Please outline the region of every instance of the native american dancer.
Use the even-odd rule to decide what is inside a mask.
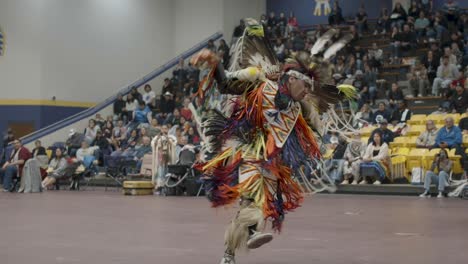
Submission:
[[[207,195],[214,207],[233,204],[240,199],[240,209],[226,231],[225,238],[226,251],[221,261],[224,264],[233,264],[236,251],[240,249],[255,249],[272,240],[272,234],[262,233],[266,220],[271,220],[273,230],[280,231],[286,213],[300,206],[303,199],[302,186],[298,183],[299,179],[309,179],[320,162],[321,153],[311,125],[320,125],[317,112],[327,111],[331,104],[354,96],[354,89],[348,86],[338,87],[326,84],[321,84],[311,67],[311,57],[309,53],[299,53],[280,67],[274,52],[264,34],[262,26],[254,19],[246,19],[246,28],[243,36],[237,41],[229,69],[225,71],[216,55],[205,49],[191,59],[192,64],[207,71],[207,75],[202,80],[194,103],[191,107],[195,118],[199,123],[204,144],[205,162],[196,166],[204,175],[204,182]],[[210,97],[216,89],[225,95],[221,111],[208,108]]]

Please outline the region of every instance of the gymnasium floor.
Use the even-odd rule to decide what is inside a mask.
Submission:
[[[89,191],[76,192],[55,191],[39,194],[20,194],[0,193],[0,264],[20,264],[29,263],[40,264],[65,263],[108,264],[112,263],[165,264],[195,263],[205,264],[218,263],[223,251],[223,229],[229,218],[235,213],[234,209],[211,209],[204,198],[170,197],[165,198],[152,196],[126,197],[115,191]],[[237,263],[274,264],[278,263],[291,264],[336,264],[343,263],[349,264],[426,263],[466,263],[468,246],[468,201],[456,199],[425,199],[413,197],[341,195],[317,195],[307,198],[302,208],[288,215],[282,233],[269,244],[257,250],[238,256]]]

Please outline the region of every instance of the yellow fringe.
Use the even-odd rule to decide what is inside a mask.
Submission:
[[[227,149],[219,155],[211,160],[210,162],[206,164],[203,168],[204,171],[214,166],[220,162],[232,156],[234,153],[232,150],[232,148],[229,148]]]

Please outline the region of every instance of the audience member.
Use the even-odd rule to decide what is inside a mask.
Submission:
[[[456,82],[456,93],[452,96],[450,104],[451,110],[454,113],[459,113],[461,114],[465,112],[468,108],[468,92],[462,86],[460,82]]]
[[[25,147],[24,147],[19,139],[15,139],[13,142],[14,150],[11,154],[8,160],[5,162],[0,170],[0,178],[2,182],[3,187],[3,191],[6,192],[13,191],[14,187],[13,182],[12,182],[14,178],[19,178],[21,177],[24,165],[31,157],[31,152]]]
[[[35,147],[32,151],[32,157],[35,158],[36,156],[47,155],[46,150],[42,145],[40,140],[36,140],[35,143]]]
[[[49,163],[47,171],[47,176],[42,182],[42,187],[45,191],[46,190],[51,186],[55,184],[57,180],[62,178],[65,176],[67,165],[67,161],[64,154],[64,150],[60,148],[57,148],[52,158]]]
[[[84,133],[84,140],[87,141],[88,144],[91,144],[94,140],[98,131],[100,131],[100,127],[96,125],[96,123],[94,119],[90,119],[88,122],[88,127],[85,128]]]
[[[140,170],[141,168],[144,155],[148,154],[152,152],[151,144],[151,139],[147,136],[142,136],[142,144],[137,147],[139,148],[135,148],[134,157],[134,158],[137,162],[137,170]]]
[[[434,80],[432,88],[432,94],[435,96],[439,95],[441,89],[447,89],[451,82],[459,78],[459,72],[455,65],[449,63],[449,58],[448,56],[444,56],[442,61],[443,61],[441,65],[438,67],[437,72],[437,76]]]
[[[386,34],[390,27],[390,19],[387,8],[382,8],[380,15],[377,21],[376,31],[375,29],[374,34],[375,35],[376,35],[380,32],[382,34]]]
[[[364,7],[361,6],[359,9],[358,13],[356,15],[355,20],[355,24],[357,27],[359,37],[361,37],[364,30],[368,30],[367,19],[368,17],[366,12],[365,11]]]
[[[460,146],[462,142],[462,134],[460,129],[456,126],[454,126],[454,119],[451,117],[446,117],[445,120],[445,126],[440,129],[437,134],[434,147],[439,148],[456,148]]]
[[[122,94],[120,92],[117,96],[117,98],[114,102],[113,106],[114,120],[123,119],[125,115],[125,118],[127,118],[126,102],[123,98]]]
[[[396,104],[397,101],[401,101],[404,100],[404,96],[402,90],[401,90],[396,82],[392,83],[391,89],[388,96],[389,100],[390,107],[393,109],[395,108]]]
[[[391,120],[394,126],[400,123],[406,123],[411,118],[412,112],[408,109],[406,101],[402,100],[401,100],[397,102],[397,109],[393,112]]]
[[[389,175],[390,161],[389,148],[387,144],[382,139],[382,134],[380,131],[376,131],[373,135],[373,139],[371,143],[367,146],[362,162],[360,165],[360,174],[362,178],[361,184],[367,184],[367,180],[366,177],[374,178],[375,180],[373,184],[379,185]]]
[[[330,148],[333,150],[331,158],[325,162],[325,169],[330,179],[334,181],[334,183],[338,183],[342,181],[343,173],[343,167],[345,160],[343,159],[347,146],[347,142],[342,138],[338,136],[334,136],[329,140],[331,141]]]
[[[426,130],[420,134],[416,140],[416,147],[421,148],[431,148],[435,145],[436,139],[438,133],[438,129],[437,129],[433,120],[427,120],[426,123]]]
[[[65,143],[67,147],[69,157],[70,156],[74,156],[76,155],[76,151],[81,147],[81,143],[84,139],[84,135],[78,132],[77,133],[75,129],[70,129],[66,143]]]
[[[127,112],[127,117],[128,117],[127,121],[131,121],[131,120],[133,117],[133,112],[137,109],[138,105],[138,100],[135,98],[133,96],[130,92],[127,96],[126,105],[125,107]]]
[[[145,91],[142,96],[142,98],[145,104],[147,105],[151,103],[156,96],[154,92],[149,84],[146,84],[144,87],[144,91]]]
[[[391,112],[386,109],[386,107],[385,103],[381,102],[378,104],[378,108],[377,111],[374,112],[372,119],[372,123],[375,124],[379,123],[379,120],[377,119],[383,119],[390,120],[391,118]],[[380,118],[378,117],[381,116]]]
[[[364,142],[363,143],[361,139],[361,135],[359,132],[355,132],[351,141],[347,146],[346,150],[344,154],[344,160],[345,160],[343,169],[344,177],[344,181],[340,184],[349,184],[351,178],[353,179],[352,184],[354,185],[358,184],[360,175],[359,172],[360,168],[360,164],[364,155],[366,150],[366,146]]]
[[[161,128],[159,124],[157,119],[155,118],[151,120],[151,123],[149,127],[147,133],[149,138],[150,136],[151,140],[153,138],[161,133]]]
[[[407,13],[400,2],[396,2],[395,6],[390,17],[391,21],[391,26],[392,28],[396,26],[400,29],[401,29],[402,25],[406,22],[407,18]]]
[[[375,129],[371,134],[370,139],[369,137],[368,143],[372,143],[373,138],[374,140],[374,135],[377,133],[379,133],[380,137],[378,138],[385,143],[390,144],[390,142],[393,142],[394,138],[395,137],[394,132],[389,129],[388,128],[388,123],[387,119],[382,119],[379,124],[381,126],[380,127]]]
[[[370,123],[372,123],[373,114],[371,109],[370,108],[369,104],[365,103],[361,108],[359,112],[357,112],[354,118],[353,126],[356,127],[365,126]]]
[[[130,92],[131,93],[128,93],[132,95],[132,99],[133,98],[138,101],[142,101],[143,100],[142,95],[137,89],[136,87],[133,87]]]
[[[437,182],[438,192],[439,192],[437,198],[443,198],[444,196],[443,192],[448,185],[449,187],[449,175],[451,171],[453,166],[453,162],[449,159],[447,151],[445,149],[441,149],[439,153],[435,157],[430,168],[425,175],[424,186],[425,191],[419,197],[430,197],[430,186],[432,182]]]
[[[342,10],[340,6],[338,1],[334,1],[331,11],[328,18],[329,25],[338,25],[343,23],[344,21],[343,15],[342,14]]]

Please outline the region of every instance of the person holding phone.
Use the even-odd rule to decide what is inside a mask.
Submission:
[[[438,193],[437,198],[444,198],[444,193],[445,187],[449,186],[449,175],[451,171],[453,166],[453,162],[448,158],[448,154],[446,149],[441,149],[439,153],[435,157],[430,169],[427,171],[424,182],[424,187],[425,191],[419,197],[429,197],[431,196],[429,192],[431,183],[433,182],[437,183],[438,189]]]

